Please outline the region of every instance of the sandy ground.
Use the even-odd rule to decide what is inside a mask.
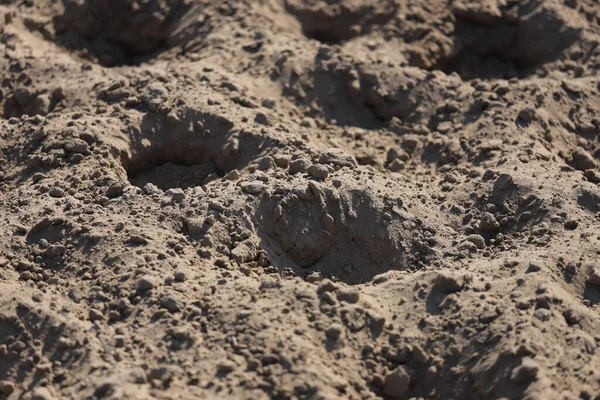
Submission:
[[[600,141],[600,5],[594,0],[1,0],[0,11],[0,399],[600,399],[600,218]]]

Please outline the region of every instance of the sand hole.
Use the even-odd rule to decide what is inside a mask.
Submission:
[[[172,188],[186,188],[204,185],[213,180],[218,179],[233,169],[242,169],[259,154],[260,143],[255,137],[246,135],[240,136],[238,131],[233,129],[233,125],[214,115],[191,109],[182,109],[178,111],[179,123],[168,122],[163,114],[145,114],[138,131],[131,132],[129,148],[121,153],[121,162],[131,183],[139,187],[152,183],[164,190]]]
[[[456,20],[455,25],[454,50],[450,56],[439,63],[436,67],[447,73],[456,72],[464,79],[480,78],[485,79],[524,77],[534,74],[538,68],[563,56],[566,49],[579,39],[583,31],[576,16],[569,16],[561,10],[557,10],[550,5],[545,5],[532,9],[529,4],[512,3],[502,8],[499,16],[484,18],[485,14],[474,5],[474,9],[468,9],[454,12]]]
[[[137,172],[133,174],[129,174],[129,180],[134,186],[142,187],[148,183],[152,183],[164,191],[173,188],[186,188],[200,186],[220,177],[214,164],[208,163],[193,165],[184,165],[171,162],[165,162]]]
[[[326,44],[340,44],[357,37],[368,33],[376,27],[389,21],[393,16],[397,6],[388,0],[376,2],[361,0],[355,2],[351,5],[345,6],[331,5],[327,7],[312,7],[304,2],[290,0],[286,2],[286,10],[297,19],[300,23],[303,34],[307,37]]]
[[[384,216],[386,206],[381,198],[372,191],[356,187],[347,187],[329,197],[325,196],[298,198],[293,192],[264,198],[258,213],[260,246],[266,250],[273,265],[286,266],[296,275],[304,277],[316,272],[323,277],[339,280],[352,285],[368,282],[375,276],[391,270],[406,270],[426,266],[435,251],[423,236],[426,228],[407,212],[405,220],[386,220]]]
[[[191,37],[203,37],[203,30],[195,16],[203,9],[199,6],[183,0],[173,0],[166,3],[158,0],[148,0],[141,6],[125,0],[87,0],[66,2],[64,13],[54,19],[55,42],[60,45],[82,56],[107,67],[126,65],[138,65],[156,57],[161,53],[180,44]]]

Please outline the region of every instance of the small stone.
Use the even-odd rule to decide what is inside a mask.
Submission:
[[[529,265],[526,271],[526,273],[531,273],[538,272],[542,270],[543,264],[542,262],[535,260],[533,260],[529,262]]]
[[[141,276],[136,282],[136,289],[141,292],[144,292],[152,289],[156,286],[155,283],[154,279],[148,276]]]
[[[533,316],[543,322],[549,321],[552,316],[552,315],[551,311],[545,308],[539,308],[534,311]]]
[[[221,360],[217,366],[217,370],[219,374],[226,375],[232,372],[236,368],[236,364],[233,361],[229,360],[223,360],[222,362]]]
[[[568,273],[572,275],[576,275],[578,271],[578,268],[577,263],[576,263],[572,261],[568,263],[565,268],[567,272]]]
[[[409,160],[411,158],[410,157],[407,152],[400,148],[393,147],[388,149],[386,156],[386,161],[390,164],[393,160],[398,159],[405,162]]]
[[[415,135],[406,135],[403,140],[401,145],[404,150],[410,154],[413,154],[416,150],[419,144],[419,140],[417,136]]]
[[[125,340],[125,336],[123,335],[115,335],[114,338],[115,342],[115,346],[118,348],[120,348],[124,347],[126,341]]]
[[[195,236],[200,235],[203,231],[203,227],[205,222],[204,219],[197,218],[193,218],[193,219],[188,220],[186,224],[189,236]]]
[[[0,381],[0,393],[7,395],[7,396],[11,394],[15,391],[15,384],[9,381],[3,380],[4,381]]]
[[[343,329],[342,325],[337,323],[334,323],[325,331],[326,337],[332,340],[336,340],[341,336]]]
[[[133,107],[139,104],[140,102],[139,98],[135,96],[129,96],[129,97],[125,99],[125,106],[128,107]]]
[[[507,174],[500,174],[494,183],[493,188],[493,193],[497,193],[502,192],[507,190],[512,186],[514,185],[514,181],[511,175]]]
[[[33,108],[33,114],[46,116],[50,112],[51,102],[51,96],[50,92],[45,94],[42,94],[36,97]]]
[[[57,198],[61,198],[65,196],[66,195],[65,191],[62,188],[58,187],[52,187],[49,191],[49,195],[52,197]]]
[[[171,125],[178,125],[181,121],[179,117],[175,111],[172,111],[167,114],[166,119],[167,123]]]
[[[484,249],[485,247],[485,239],[480,235],[476,234],[472,234],[467,237],[467,241],[468,241],[472,243],[479,249]]]
[[[96,309],[91,309],[89,313],[89,317],[91,321],[103,320],[104,318],[104,316],[101,311],[100,311]]]
[[[371,376],[371,381],[373,385],[379,388],[381,388],[383,387],[385,382],[383,376],[377,373],[373,373]]]
[[[310,164],[307,160],[303,159],[296,159],[298,160],[293,160],[289,165],[289,170],[290,174],[293,174],[302,173],[306,172],[310,165]]]
[[[393,172],[399,172],[404,170],[405,168],[405,163],[401,161],[402,160],[396,158],[396,159],[393,160],[388,164],[387,169]]]
[[[20,106],[25,107],[29,105],[33,100],[34,99],[34,95],[28,90],[30,89],[23,88],[19,88],[15,90],[14,97]]]
[[[592,169],[589,169],[585,171],[585,175],[589,182],[596,183],[596,184],[600,183],[600,173]]]
[[[535,361],[535,360],[529,357],[524,357],[521,361],[521,365],[517,367],[512,371],[511,376],[511,380],[516,383],[522,383],[529,382],[535,379],[539,371],[539,367]]]
[[[180,202],[184,200],[185,198],[185,193],[183,189],[181,188],[171,188],[165,192],[166,194],[167,195],[172,197],[175,201]]]
[[[128,371],[127,375],[127,379],[130,383],[139,384],[144,384],[147,382],[147,378],[146,373],[144,369],[140,367],[133,367]]]
[[[326,292],[322,294],[321,295],[321,299],[326,303],[332,305],[336,305],[337,303],[337,302],[332,292]]]
[[[568,230],[573,230],[577,228],[579,224],[578,220],[570,219],[564,222],[564,228]]]
[[[480,221],[479,228],[482,232],[490,232],[498,230],[500,227],[500,225],[494,216],[494,215],[488,212],[485,212],[482,216]]]
[[[22,280],[26,281],[27,280],[32,280],[34,277],[33,273],[29,271],[25,271],[21,273],[19,278]]]
[[[340,167],[348,167],[353,168],[357,166],[357,162],[354,158],[347,154],[343,150],[336,148],[331,148],[322,152],[319,158],[318,162],[321,164],[329,164],[334,165]]]
[[[158,194],[162,194],[162,190],[159,188],[154,184],[149,182],[142,188],[143,192],[149,195]]]
[[[216,211],[220,212],[225,211],[225,207],[222,202],[214,200],[210,200],[212,201],[209,201],[209,208]]]
[[[349,303],[356,303],[359,301],[360,295],[358,289],[354,288],[342,288],[337,291],[336,295],[338,300],[341,301]]]
[[[137,234],[131,234],[128,239],[127,242],[138,245],[143,245],[148,244],[148,240],[142,236]]]
[[[596,163],[594,159],[591,154],[586,151],[582,149],[578,149],[572,152],[573,166],[577,169],[583,171],[596,168]]]
[[[380,335],[385,327],[385,321],[386,321],[385,317],[371,310],[367,310],[367,319],[368,325],[371,331],[374,336]]]
[[[255,122],[262,125],[270,126],[273,124],[272,123],[268,117],[268,116],[263,113],[257,113],[255,117]]]
[[[392,371],[386,376],[383,391],[385,395],[392,397],[402,397],[408,392],[410,383],[410,376],[402,366],[398,366],[397,368]]]
[[[565,319],[569,325],[573,325],[578,324],[581,320],[582,319],[581,315],[574,310],[572,309],[568,309],[563,312],[563,315]]]
[[[587,280],[588,283],[593,285],[600,286],[600,270],[599,268],[594,266],[591,271],[589,276]]]
[[[290,156],[285,154],[276,154],[272,156],[277,166],[281,168],[286,168],[289,166],[291,159],[290,161]]]
[[[452,123],[448,121],[443,121],[445,122],[441,122],[436,126],[436,130],[441,133],[444,134],[445,134],[450,131],[453,127]]]
[[[261,158],[258,163],[258,169],[262,171],[267,171],[276,168],[276,164],[274,159],[270,156],[266,156],[262,158]]]
[[[32,391],[30,399],[33,400],[52,400],[56,399],[54,397],[49,390],[45,387],[37,387]]]
[[[329,171],[326,166],[320,165],[313,165],[309,167],[307,171],[309,175],[315,178],[315,179],[324,180],[329,176]]]
[[[526,123],[530,123],[533,119],[535,115],[535,109],[534,111],[531,107],[527,107],[525,108],[520,110],[519,114],[518,115],[519,119],[520,119]]]
[[[108,314],[108,319],[111,321],[118,321],[122,319],[122,316],[120,312],[116,310],[110,310]]]
[[[306,281],[310,283],[315,283],[321,280],[322,279],[321,275],[319,271],[313,271],[313,272],[309,274],[306,278]]]
[[[495,89],[496,94],[502,96],[509,92],[510,90],[510,86],[507,84],[509,83],[499,83]]]
[[[46,249],[45,254],[50,257],[63,256],[66,252],[66,247],[62,245],[53,245],[51,246],[50,246]]]
[[[66,94],[64,88],[60,87],[57,88],[52,91],[52,96],[55,100],[60,101],[65,99],[66,98]]]
[[[245,182],[240,185],[242,189],[245,193],[256,195],[262,193],[265,189],[266,187],[264,183],[260,181],[251,181],[249,182]]]
[[[175,281],[180,282],[184,282],[186,279],[186,275],[184,271],[176,271],[174,275],[174,277]]]
[[[390,275],[386,273],[382,273],[384,274],[380,274],[373,277],[372,282],[375,284],[381,284],[386,282],[390,280]]]
[[[35,173],[32,177],[32,181],[33,183],[37,183],[46,178],[46,174],[45,176],[43,173]]]
[[[177,312],[180,310],[180,303],[177,299],[172,296],[166,295],[168,296],[164,296],[161,300],[161,305],[165,308],[172,313]]]
[[[126,185],[125,183],[121,182],[116,182],[112,184],[111,184],[107,190],[106,195],[109,199],[115,198],[121,196],[124,192]]]
[[[435,280],[433,284],[433,289],[442,293],[450,293],[460,291],[463,285],[460,279],[454,276],[449,275],[446,273],[438,273]]]
[[[154,99],[158,101],[167,100],[169,96],[169,93],[167,89],[164,84],[157,80],[155,80],[146,86],[140,95],[140,99],[145,102],[150,102]]]
[[[336,291],[338,289],[338,285],[328,279],[324,279],[318,286],[317,290],[317,294],[322,295],[323,293]]]
[[[81,139],[77,138],[73,138],[68,141],[64,144],[64,148],[67,152],[74,153],[78,153],[86,155],[90,153],[89,147],[88,143]]]
[[[175,328],[170,328],[167,333],[176,340],[183,341],[189,338],[190,334],[188,330],[184,327],[177,327]]]
[[[418,364],[425,364],[428,360],[428,356],[426,352],[418,345],[414,345],[412,348],[411,354],[414,361]]]
[[[19,340],[14,342],[9,346],[9,350],[15,351],[18,353],[20,353],[24,351],[28,346],[22,341]]]
[[[224,178],[226,180],[234,181],[239,179],[240,178],[240,174],[239,171],[234,169],[225,175]]]
[[[235,248],[231,251],[231,255],[234,260],[239,264],[245,263],[256,259],[258,255],[258,250],[253,240],[247,239],[237,244]]]
[[[151,99],[148,103],[148,108],[150,112],[156,113],[160,111],[162,105],[162,101],[159,99]]]

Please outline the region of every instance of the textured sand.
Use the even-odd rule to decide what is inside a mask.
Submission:
[[[0,399],[600,399],[600,219],[600,140],[600,6],[596,0],[229,0],[2,0],[0,10]]]

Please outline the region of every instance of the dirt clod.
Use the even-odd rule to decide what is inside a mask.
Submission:
[[[405,395],[408,391],[411,380],[409,375],[403,367],[399,366],[388,374],[385,378],[385,381],[383,390],[384,394],[393,398],[400,398]]]

